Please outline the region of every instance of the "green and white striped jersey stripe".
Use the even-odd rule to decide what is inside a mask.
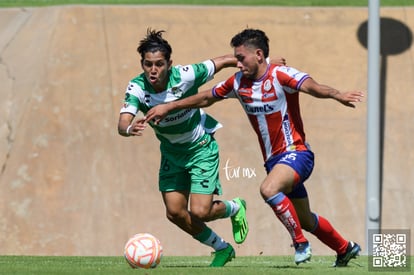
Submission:
[[[126,90],[125,101],[120,113],[130,113],[136,116],[139,111],[145,114],[151,107],[193,95],[198,92],[198,88],[213,78],[215,71],[214,64],[210,59],[201,63],[184,66],[178,65],[171,68],[169,75],[169,79],[166,90],[157,93],[146,79],[143,73],[131,80]],[[162,143],[190,146],[202,137],[205,133],[213,132],[222,126],[219,123],[199,109],[185,109],[174,111],[167,115],[158,125],[150,124],[154,129],[157,137]]]

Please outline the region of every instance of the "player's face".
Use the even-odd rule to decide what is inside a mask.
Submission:
[[[257,79],[259,75],[258,76],[259,68],[259,64],[258,60],[260,56],[258,52],[260,50],[250,47],[246,47],[243,45],[234,48],[234,56],[238,59],[237,66],[246,78],[253,79]]]
[[[144,58],[142,61],[142,68],[147,79],[156,91],[161,91],[165,90],[168,80],[168,72],[173,61],[167,61],[164,56],[162,52],[157,51],[155,52],[149,52],[145,53]]]

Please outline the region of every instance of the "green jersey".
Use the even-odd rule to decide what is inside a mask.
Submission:
[[[134,116],[140,111],[145,114],[154,106],[176,100],[196,94],[198,92],[198,88],[213,78],[215,72],[215,68],[214,64],[210,59],[201,63],[184,66],[179,65],[172,67],[169,73],[169,80],[165,91],[159,92],[155,92],[143,73],[131,80],[126,90],[125,102],[119,113],[132,113]],[[161,144],[161,148],[171,151],[178,152],[187,152],[193,148],[195,148],[206,139],[205,135],[215,131],[222,126],[215,120],[200,109],[189,109],[177,110],[170,113],[157,125],[149,122]]]

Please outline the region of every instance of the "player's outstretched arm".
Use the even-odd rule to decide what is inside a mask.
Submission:
[[[327,85],[319,84],[311,78],[307,78],[300,87],[300,91],[304,92],[318,98],[331,98],[336,100],[346,106],[350,107],[355,108],[355,102],[361,102],[364,95],[361,91],[353,91],[341,92],[338,90]]]
[[[198,108],[207,107],[211,105],[215,102],[221,100],[213,96],[211,90],[205,90],[189,97],[184,98],[164,104],[160,104],[151,108],[146,114],[145,119],[146,122],[153,120],[154,123],[157,124],[170,112],[174,110],[192,108]]]
[[[218,73],[221,69],[229,67],[236,67],[237,65],[237,59],[232,54],[228,54],[226,55],[225,55],[217,57],[211,59],[215,65],[215,73]]]
[[[214,62],[215,66],[215,73],[218,73],[221,69],[229,67],[237,67],[237,59],[231,54],[221,56],[210,59]],[[286,65],[286,59],[282,57],[275,57],[273,58],[269,58],[268,61],[269,62],[273,64],[282,65]]]

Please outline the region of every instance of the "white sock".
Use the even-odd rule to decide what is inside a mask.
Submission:
[[[230,206],[231,207],[230,216],[234,216],[238,211],[240,207],[237,203],[232,200],[230,201],[228,201],[228,202]]]
[[[228,245],[226,242],[213,231],[212,230],[211,234],[207,240],[203,242],[204,244],[208,245],[214,249],[215,250],[221,250],[227,247]]]

